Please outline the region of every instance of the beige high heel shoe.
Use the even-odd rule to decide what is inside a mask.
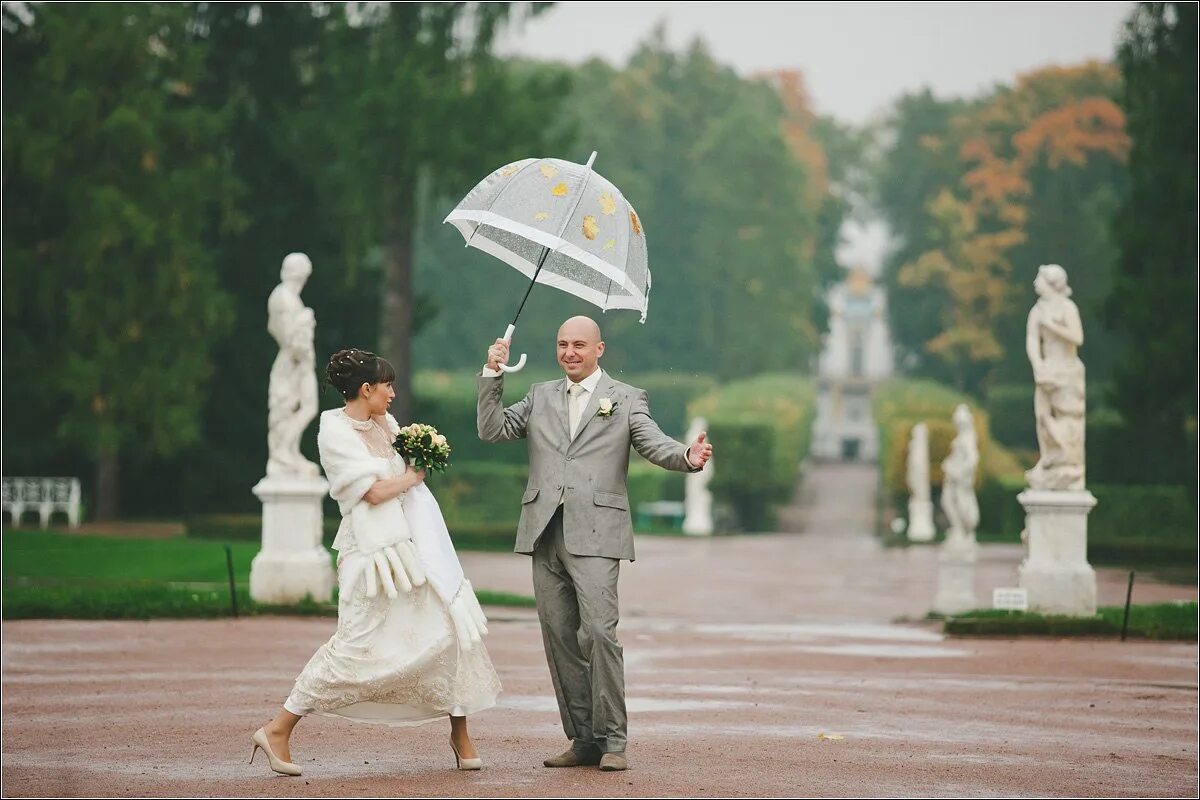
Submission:
[[[263,728],[259,728],[253,735],[252,739],[254,746],[250,762],[252,765],[255,755],[259,749],[264,751],[268,759],[271,768],[274,772],[289,776],[301,776],[301,770],[296,764],[282,760],[276,756],[271,747]]]
[[[483,764],[482,759],[477,757],[473,758],[461,758],[452,736],[450,740],[452,749],[454,753],[456,761],[456,768],[460,770],[480,770]]]

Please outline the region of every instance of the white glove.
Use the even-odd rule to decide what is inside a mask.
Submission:
[[[460,648],[467,652],[488,633],[487,620],[478,602],[470,582],[464,579],[457,595],[448,610],[454,625]]]
[[[347,567],[352,571],[347,583],[347,592],[352,594],[359,579],[365,579],[365,596],[372,598],[378,596],[378,584],[382,583],[386,595],[392,599],[398,597],[397,584],[406,592],[411,592],[414,586],[422,586],[426,581],[424,570],[411,543],[407,541],[400,541],[369,553],[358,553],[353,564]]]

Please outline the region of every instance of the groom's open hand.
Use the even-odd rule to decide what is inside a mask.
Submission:
[[[713,449],[712,445],[706,441],[707,436],[707,432],[701,432],[693,443],[689,447],[687,455],[690,462],[695,466],[702,469],[706,464],[712,455]]]
[[[506,364],[509,356],[509,346],[507,341],[499,338],[495,340],[495,343],[488,350],[488,355],[487,368],[498,371],[500,365]]]

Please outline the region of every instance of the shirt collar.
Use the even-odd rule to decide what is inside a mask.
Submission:
[[[597,368],[591,375],[579,382],[588,394],[594,393],[603,375],[603,369]],[[571,382],[568,378],[568,389]]]

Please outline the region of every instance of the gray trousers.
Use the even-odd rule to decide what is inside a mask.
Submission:
[[[565,733],[578,753],[596,745],[602,752],[624,752],[627,739],[627,717],[624,692],[623,651],[617,639],[619,559],[569,554],[564,547],[561,506],[538,540],[533,555],[533,583],[546,654]]]

